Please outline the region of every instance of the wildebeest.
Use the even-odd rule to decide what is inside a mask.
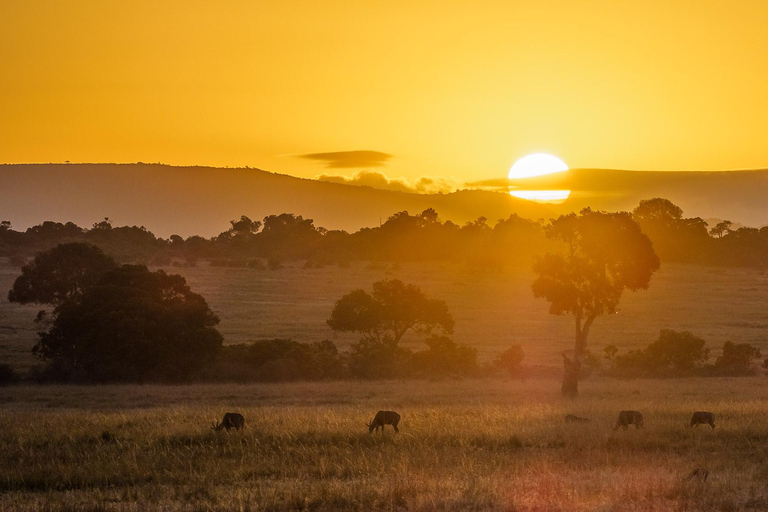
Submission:
[[[225,428],[228,433],[231,428],[233,428],[236,430],[241,430],[244,426],[244,416],[238,413],[231,413],[229,412],[224,415],[223,419],[220,423],[212,425],[212,430],[219,431]]]
[[[569,414],[565,416],[565,422],[570,423],[585,423],[590,422],[590,419],[582,417],[577,416],[572,414]]]
[[[696,427],[701,424],[708,424],[713,431],[715,427],[714,418],[714,414],[710,412],[702,411],[697,411],[693,413],[690,422],[690,427]]]
[[[391,411],[378,411],[372,421],[367,424],[369,430],[369,434],[381,427],[383,434],[385,425],[392,425],[396,433],[399,433],[398,424],[401,417],[397,412]]]
[[[628,411],[620,411],[617,422],[613,429],[616,430],[620,427],[622,427],[626,430],[629,425],[635,425],[636,429],[643,428],[643,416],[641,412],[635,411],[630,410]]]
[[[699,467],[690,472],[683,480],[687,481],[695,479],[701,482],[706,482],[709,474],[709,472],[706,468]]]

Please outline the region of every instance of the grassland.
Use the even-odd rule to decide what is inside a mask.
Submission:
[[[208,267],[167,269],[185,276],[194,290],[202,294],[221,319],[220,329],[227,343],[241,343],[249,340],[280,337],[302,342],[333,339],[343,351],[357,336],[335,334],[325,323],[336,300],[356,287],[371,290],[372,283],[383,278],[398,278],[418,285],[430,296],[445,300],[456,321],[454,340],[478,348],[480,360],[489,360],[513,344],[521,344],[526,354],[525,364],[561,368],[560,351],[572,347],[573,327],[571,318],[548,315],[548,303],[533,298],[530,288],[533,277],[528,268],[489,274],[477,273],[460,264],[402,264],[398,267],[355,263],[349,268],[328,267],[321,269],[286,268],[274,271]],[[768,277],[765,272],[752,269],[725,269],[666,264],[654,276],[649,290],[624,294],[619,314],[598,319],[591,332],[590,345],[599,353],[606,344],[614,344],[622,350],[643,347],[656,339],[660,329],[688,330],[708,341],[714,357],[725,341],[755,344],[768,354]],[[35,364],[29,350],[35,342],[35,326],[32,321],[40,307],[11,304],[3,299],[0,303],[0,362],[9,362],[21,370]],[[0,261],[0,299],[11,286],[19,270]],[[416,337],[404,339],[406,347],[425,348]]]
[[[336,382],[272,385],[116,386],[12,386],[0,389],[0,510],[566,510],[768,510],[768,378],[617,381],[593,378],[582,383],[578,402],[563,402],[556,379],[376,382]],[[451,265],[354,265],[349,268],[257,270],[200,267],[179,270],[222,318],[220,328],[228,344],[277,336],[306,342],[333,338],[342,349],[356,338],[335,335],[324,323],[336,299],[356,287],[366,288],[379,279],[396,277],[420,286],[431,296],[446,300],[456,320],[455,341],[476,347],[485,361],[515,342],[523,345],[527,363],[559,370],[559,351],[572,345],[571,319],[548,315],[546,302],[531,298],[529,270],[488,275]],[[643,347],[657,337],[659,329],[689,330],[708,340],[714,356],[724,341],[749,342],[768,352],[768,275],[754,270],[665,265],[653,280],[650,290],[624,296],[621,313],[597,320],[590,341],[597,351],[610,342],[623,349]],[[0,300],[0,359],[22,370],[35,363],[29,351],[34,342],[36,306],[18,306]],[[400,434],[369,436],[364,425],[378,409],[395,409],[403,415]],[[213,433],[209,423],[229,410],[244,413],[247,427],[243,433]],[[638,409],[646,415],[645,429],[613,432],[610,427],[621,409]],[[717,415],[718,429],[684,427],[693,410],[710,410]],[[9,288],[19,270],[0,263],[0,292]],[[681,478],[699,465],[711,471],[706,484]],[[566,425],[561,418],[569,412],[592,418],[590,424]]]
[[[424,382],[391,382],[218,386],[28,386],[0,388],[0,509],[7,510],[531,510],[764,510],[768,508],[768,470],[765,461],[768,450],[768,380],[759,377],[736,379],[691,379],[660,381],[589,380],[583,384],[579,402],[564,402],[558,395],[558,382],[549,379]],[[401,434],[368,435],[365,424],[377,409],[393,409],[402,413]],[[228,411],[243,412],[247,428],[241,433],[211,432],[210,421]],[[636,409],[645,413],[645,429],[611,430],[620,409]],[[692,412],[701,409],[716,413],[718,429],[685,427]],[[695,467],[707,467],[711,476],[706,483],[682,480]],[[593,419],[589,424],[564,424],[563,415],[571,412]]]

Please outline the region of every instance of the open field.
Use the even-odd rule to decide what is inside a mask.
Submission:
[[[0,388],[0,509],[7,510],[502,510],[765,510],[768,506],[766,456],[768,452],[768,381],[763,378],[612,381],[585,381],[578,403],[560,400],[558,381],[545,379],[424,382],[392,382],[217,386],[27,386]],[[364,424],[379,409],[393,409],[402,413],[401,433],[369,436]],[[228,411],[240,411],[247,419],[243,433],[211,432],[210,421]],[[637,409],[645,414],[645,429],[611,430],[620,409]],[[717,428],[685,428],[693,410],[710,410],[717,415]],[[682,480],[695,467],[707,467],[711,476],[706,483]],[[593,419],[589,424],[564,424],[562,417],[571,412]]]
[[[480,359],[487,361],[513,344],[521,344],[526,354],[525,364],[561,367],[560,351],[573,347],[572,318],[549,316],[546,300],[533,298],[530,288],[533,277],[528,269],[491,274],[478,274],[463,266],[447,263],[403,265],[354,263],[350,268],[327,267],[322,269],[287,268],[272,271],[202,266],[194,268],[167,268],[169,272],[184,274],[193,289],[202,294],[221,319],[220,329],[227,343],[278,337],[304,342],[333,339],[342,350],[357,339],[355,334],[336,335],[325,323],[337,299],[355,288],[370,290],[373,282],[386,278],[396,278],[419,285],[429,296],[445,300],[456,321],[454,340],[478,349]],[[590,345],[598,354],[606,344],[614,344],[622,350],[643,347],[657,338],[660,329],[688,330],[705,339],[715,358],[724,341],[755,344],[768,354],[768,276],[764,271],[752,269],[732,269],[665,264],[653,278],[649,290],[624,294],[619,314],[598,319],[591,332]],[[41,306],[21,306],[7,302],[4,297],[20,270],[1,262],[0,271],[0,359],[22,369],[36,363],[29,351],[35,341],[35,326],[32,320]],[[424,348],[417,338],[409,338],[403,343],[413,348]]]

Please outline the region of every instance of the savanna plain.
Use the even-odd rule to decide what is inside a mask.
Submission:
[[[17,385],[0,388],[0,508],[10,510],[610,510],[767,510],[768,502],[768,379],[763,374],[742,378],[697,378],[661,380],[590,378],[581,383],[579,400],[564,401],[559,392],[560,351],[572,347],[572,319],[548,315],[546,302],[532,299],[528,269],[486,275],[450,265],[353,265],[349,268],[254,270],[207,268],[178,269],[222,319],[220,330],[229,344],[276,336],[305,342],[332,338],[342,350],[356,337],[335,335],[324,323],[337,299],[354,288],[368,289],[378,279],[394,277],[419,285],[429,296],[445,300],[456,321],[454,340],[477,348],[482,362],[513,344],[522,344],[527,366],[538,369],[523,380],[503,377],[434,381],[356,381],[276,384],[159,386],[155,385],[73,386]],[[664,265],[646,291],[625,295],[619,314],[596,321],[590,343],[597,354],[609,343],[623,351],[648,345],[662,329],[688,330],[707,340],[714,358],[725,340],[768,348],[768,278],[763,271]],[[21,307],[2,302],[0,306],[0,354],[21,371],[36,364],[29,351],[34,341],[36,307]],[[402,416],[399,435],[387,426],[384,434],[369,435],[366,424],[378,409],[397,410]],[[247,420],[243,432],[213,432],[209,426],[227,411],[241,412]],[[612,430],[620,410],[637,409],[645,415],[644,429]],[[696,409],[715,412],[717,428],[686,426]],[[8,290],[18,269],[0,265],[0,290]],[[709,470],[708,480],[684,479],[697,466]],[[562,419],[568,413],[590,418],[590,423],[566,424]],[[418,338],[406,342],[418,348]]]

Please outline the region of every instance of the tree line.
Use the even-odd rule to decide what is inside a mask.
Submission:
[[[433,208],[414,215],[406,211],[395,213],[379,226],[360,229],[354,233],[317,227],[312,220],[290,213],[268,216],[261,220],[253,220],[244,215],[231,221],[228,229],[211,238],[173,235],[167,239],[159,238],[143,227],[131,226],[114,227],[108,217],[86,229],[75,224],[47,221],[23,231],[15,231],[7,220],[0,223],[0,254],[19,264],[34,254],[68,242],[86,242],[97,246],[121,262],[160,266],[193,266],[204,260],[213,265],[277,269],[285,262],[302,260],[306,266],[345,265],[353,261],[380,261],[395,262],[451,260],[465,263],[478,270],[498,270],[510,266],[528,266],[534,256],[545,252],[552,247],[546,236],[544,221],[526,219],[513,214],[492,224],[484,216],[462,225],[442,220]],[[718,265],[763,267],[768,261],[768,227],[735,229],[729,220],[710,227],[702,218],[684,218],[682,209],[665,199],[655,198],[642,201],[630,214],[649,238],[662,261]]]
[[[335,331],[357,333],[360,339],[342,356],[332,342],[304,344],[287,340],[266,340],[245,346],[223,348],[223,339],[215,327],[219,321],[203,297],[190,290],[182,276],[150,270],[144,265],[120,264],[93,244],[72,241],[37,254],[33,260],[24,264],[7,297],[10,302],[53,305],[51,313],[41,310],[36,319],[41,328],[33,351],[49,363],[46,372],[51,379],[81,382],[130,381],[185,381],[215,377],[223,378],[281,380],[346,377],[375,378],[422,376],[473,375],[479,371],[476,349],[456,344],[450,337],[455,323],[444,301],[426,297],[419,288],[395,279],[375,282],[371,293],[358,288],[338,299],[326,323]],[[598,317],[615,313],[624,291],[645,290],[660,263],[652,242],[631,213],[596,212],[587,208],[576,214],[561,215],[542,228],[553,250],[533,256],[533,295],[548,300],[550,314],[574,316],[576,330],[574,349],[563,352],[564,370],[563,395],[577,397],[578,383],[595,360],[587,346],[589,332]],[[663,330],[659,340],[645,349],[618,356],[615,347],[606,347],[606,355],[622,373],[681,371],[682,354],[695,353],[695,359],[686,359],[689,370],[706,357],[702,341],[689,334]],[[743,373],[744,364],[761,355],[753,346],[725,343],[722,357],[707,369],[723,375]],[[491,367],[516,371],[522,359],[522,349],[513,347],[498,356]],[[414,352],[399,343],[409,331],[420,338],[428,349]]]
[[[262,340],[243,345],[225,346],[216,325],[220,322],[203,297],[191,290],[182,276],[131,264],[120,265],[95,245],[73,241],[40,253],[22,268],[7,296],[12,303],[48,305],[54,309],[37,313],[38,339],[32,350],[47,366],[35,378],[46,381],[93,382],[287,381],[350,378],[373,379],[407,377],[475,376],[493,370],[515,372],[523,358],[520,346],[510,348],[518,358],[503,355],[489,365],[479,366],[475,349],[457,344],[450,337],[455,322],[444,301],[427,297],[419,288],[396,279],[374,282],[372,293],[356,289],[338,299],[326,323],[335,331],[360,333],[360,340],[342,354],[333,342],[303,343],[290,340]],[[421,339],[427,349],[415,351],[402,346],[400,342],[409,331]],[[7,366],[0,365],[0,382],[9,382],[16,378]]]

